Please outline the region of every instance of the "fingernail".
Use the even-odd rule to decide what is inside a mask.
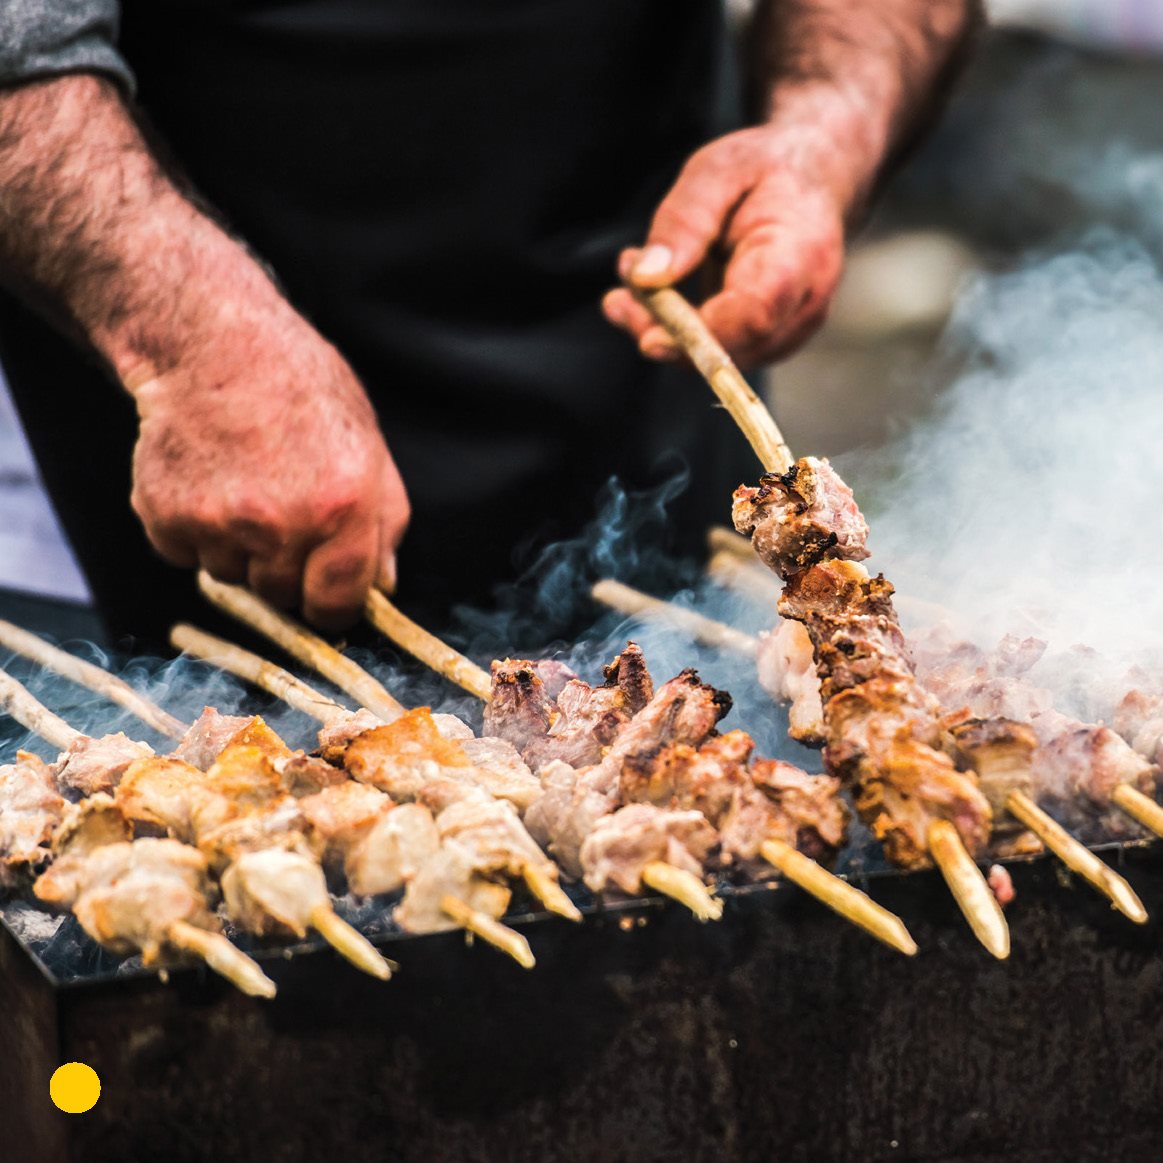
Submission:
[[[637,278],[656,278],[664,274],[670,269],[673,259],[672,251],[667,247],[657,244],[652,244],[644,249],[633,269],[633,276]]]
[[[377,588],[390,596],[395,593],[397,582],[397,574],[396,559],[394,554],[390,554],[382,561],[377,580]]]

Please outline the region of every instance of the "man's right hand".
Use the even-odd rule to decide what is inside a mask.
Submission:
[[[30,289],[101,354],[136,400],[142,424],[134,460],[133,503],[153,544],[173,563],[203,567],[221,580],[244,581],[281,607],[300,605],[309,621],[335,629],[357,618],[370,585],[394,583],[394,552],[409,519],[408,500],[365,393],[345,361],[285,300],[263,268],[180,190],[158,165],[114,86],[92,75],[49,77],[0,92],[0,272]]]
[[[410,504],[363,389],[342,357],[278,296],[252,292],[240,302],[229,302],[230,283],[219,286],[206,333],[181,336],[165,370],[138,369],[128,378],[142,421],[134,459],[133,504],[154,547],[175,565],[200,566],[222,581],[243,581],[275,605],[301,608],[309,621],[326,628],[340,628],[357,617],[371,585],[393,586],[395,578],[395,550],[408,522]]]

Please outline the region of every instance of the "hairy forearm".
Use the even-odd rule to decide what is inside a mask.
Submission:
[[[198,335],[212,335],[217,322],[206,314],[231,310],[231,302],[272,303],[279,297],[259,265],[175,187],[151,153],[114,85],[91,75],[73,75],[29,84],[0,92],[0,268],[9,282],[20,284],[73,326],[111,365],[128,388],[162,373],[178,359],[176,339],[195,343]],[[213,294],[229,287],[231,295]]]
[[[834,178],[849,185],[844,192],[854,212],[864,203],[884,166],[931,120],[982,19],[979,0],[762,0],[753,25],[751,44],[753,86],[759,117],[788,125],[813,121],[823,124],[836,142],[839,168]]]

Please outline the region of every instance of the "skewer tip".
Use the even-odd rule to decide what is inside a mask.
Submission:
[[[844,918],[850,921],[890,947],[908,956],[914,956],[919,949],[901,918],[871,899],[868,895],[816,863],[785,842],[777,839],[771,839],[761,844],[760,855],[786,877]]]
[[[524,936],[485,913],[472,907],[460,899],[449,894],[441,899],[440,906],[442,911],[459,926],[484,940],[509,956],[523,968],[532,970],[536,963],[532,950]]]
[[[357,968],[383,981],[391,979],[393,969],[398,967],[384,958],[365,937],[335,913],[328,902],[317,906],[312,911],[309,919],[313,928],[346,959]]]
[[[686,906],[699,921],[720,920],[723,913],[723,902],[713,896],[703,881],[689,871],[677,868],[662,861],[649,862],[642,870],[641,879],[643,883]]]
[[[948,820],[938,819],[929,826],[928,839],[930,853],[946,881],[959,907],[978,939],[991,955],[1000,960],[1008,958],[1010,951],[1010,933],[1004,914],[984,876],[966,849],[959,833]]]

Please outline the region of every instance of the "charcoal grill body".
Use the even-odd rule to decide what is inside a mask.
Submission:
[[[362,977],[325,949],[265,961],[280,991],[274,1003],[250,1002],[202,971],[175,973],[167,986],[151,975],[61,987],[48,980],[6,931],[0,944],[5,1000],[0,1008],[1,1158],[46,1163],[215,1160],[314,1163],[318,1160],[805,1160],[1110,1160],[1152,1158],[1163,1139],[1163,950],[1157,926],[1135,927],[1043,860],[1013,867],[1019,897],[1011,912],[1014,952],[1008,964],[994,963],[969,936],[936,875],[887,876],[872,883],[873,895],[906,917],[923,950],[911,961],[884,949],[787,887],[733,895],[720,924],[699,925],[672,905],[650,904],[588,917],[582,926],[549,919],[525,927],[540,964],[528,974],[485,946],[467,947],[459,934],[386,942],[404,968],[388,985]],[[86,1116],[64,1116],[48,1103],[47,1078],[58,1063],[76,1059],[92,1064],[104,1080],[102,1099]],[[1148,849],[1116,854],[1147,902],[1163,902],[1163,857]]]

